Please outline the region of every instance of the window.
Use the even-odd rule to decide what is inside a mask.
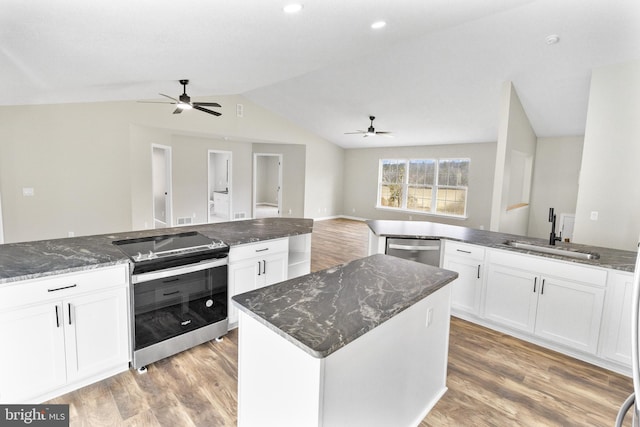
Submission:
[[[470,159],[381,159],[379,167],[379,190],[377,207],[432,214],[461,217],[466,216],[466,206]]]

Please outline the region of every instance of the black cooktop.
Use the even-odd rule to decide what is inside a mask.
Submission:
[[[200,253],[223,252],[228,252],[228,246],[220,240],[209,238],[197,232],[186,232],[184,233],[172,234],[114,241],[113,243],[133,261],[137,263],[145,261],[185,257]]]

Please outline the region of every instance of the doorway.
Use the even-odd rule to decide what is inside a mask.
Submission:
[[[208,150],[208,193],[207,197],[208,223],[229,221],[232,217],[232,152],[224,151]]]
[[[152,172],[153,216],[154,228],[163,228],[172,226],[172,176],[171,153],[171,147],[152,144]]]
[[[253,218],[279,217],[282,210],[282,154],[254,153],[253,189]]]

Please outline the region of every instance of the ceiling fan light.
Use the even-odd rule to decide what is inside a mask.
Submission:
[[[177,107],[178,108],[182,110],[188,110],[192,109],[192,105],[188,103],[185,103],[181,102],[176,105]]]

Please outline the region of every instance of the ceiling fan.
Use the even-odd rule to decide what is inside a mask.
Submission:
[[[186,87],[189,82],[188,79],[178,80],[183,87],[183,94],[180,95],[178,99],[172,97],[168,95],[160,93],[160,95],[170,99],[174,102],[162,102],[176,105],[177,108],[174,110],[173,114],[180,114],[184,110],[194,109],[211,114],[215,116],[221,116],[221,113],[202,107],[221,107],[220,104],[213,102],[192,102],[190,96],[186,92]],[[156,103],[152,101],[139,101],[142,102]]]
[[[355,132],[348,132],[344,134],[363,134],[363,138],[364,137],[379,135],[391,137],[393,136],[389,135],[393,132],[385,131],[376,131],[374,127],[373,126],[373,122],[376,118],[373,116],[369,116],[370,121],[371,121],[370,125],[366,131],[360,130],[359,130]]]

